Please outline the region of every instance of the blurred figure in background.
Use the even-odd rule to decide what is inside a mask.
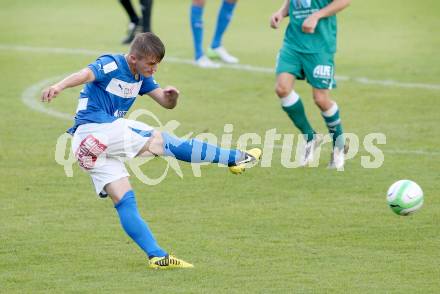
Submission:
[[[119,0],[124,9],[129,17],[130,21],[127,32],[127,36],[122,40],[122,44],[129,44],[135,37],[136,33],[143,32],[151,32],[151,15],[153,0],[140,0],[140,2],[142,13],[142,18],[139,18],[135,11],[131,2],[131,0]]]
[[[203,12],[206,0],[192,0],[192,3],[190,11],[190,20],[194,44],[195,64],[203,68],[217,68],[221,66],[217,63],[213,62],[212,59],[220,60],[226,63],[230,63],[234,64],[240,62],[237,58],[229,54],[222,45],[222,38],[232,18],[233,13],[237,0],[223,0],[218,13],[215,32],[210,46],[206,54],[204,53],[203,46],[203,35],[204,31],[203,20]]]
[[[311,87],[314,101],[320,110],[329,132],[333,139],[333,148],[329,168],[344,170],[345,157],[348,147],[345,142],[338,104],[330,98],[330,90],[336,87],[334,76],[334,57],[336,50],[337,25],[336,14],[344,9],[350,4],[351,0],[284,0],[282,7],[271,16],[271,27],[277,29],[284,18],[289,17],[289,23],[285,33],[283,45],[278,54],[276,65],[276,73],[277,77],[275,91],[280,100],[283,109],[293,123],[305,137],[306,142],[300,164],[304,167],[313,161],[314,151],[322,142],[321,136],[317,135],[307,119],[302,101],[294,89],[296,80],[307,80]]]

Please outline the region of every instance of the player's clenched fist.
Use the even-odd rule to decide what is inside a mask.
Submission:
[[[63,90],[56,85],[53,85],[43,90],[43,91],[41,95],[41,101],[44,102],[49,102],[59,94],[59,93]]]
[[[277,29],[279,26],[281,22],[284,17],[283,13],[279,11],[278,11],[271,16],[270,25],[272,28]]]
[[[180,92],[175,87],[171,86],[168,86],[164,88],[164,95],[169,99],[177,99],[179,96]]]

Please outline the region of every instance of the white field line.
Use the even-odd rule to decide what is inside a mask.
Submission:
[[[79,55],[94,56],[96,57],[102,55],[103,51],[92,50],[77,48],[56,48],[23,46],[17,45],[0,44],[0,50],[9,50],[35,53],[58,54],[66,54]],[[336,75],[335,79],[339,81],[353,81],[362,84],[390,87],[420,89],[435,90],[440,90],[440,84],[411,83],[401,82],[393,80],[375,80],[363,77],[353,77]],[[254,66],[250,65],[240,64],[231,65],[227,64],[222,64],[222,67],[242,71],[265,73],[274,74],[274,69],[272,68]],[[193,60],[174,57],[166,57],[165,60],[170,63],[187,64],[193,64]]]
[[[433,156],[439,156],[440,154],[440,152],[432,151],[420,150],[403,150],[391,149],[389,150],[385,150],[386,153],[393,154],[400,154],[407,155],[409,154],[414,155]]]
[[[45,107],[43,103],[39,100],[39,95],[43,88],[57,81],[64,76],[58,76],[43,80],[37,83],[32,85],[24,90],[21,96],[23,103],[32,109],[54,117],[59,118],[64,120],[68,120],[73,121],[73,116],[69,114]]]
[[[392,149],[380,149],[385,153],[389,154],[406,155],[411,155],[430,156],[440,156],[440,152],[436,151],[429,151],[420,149],[412,150]],[[283,149],[283,145],[273,145],[273,149]],[[330,147],[326,148],[325,146],[321,148],[330,150]]]

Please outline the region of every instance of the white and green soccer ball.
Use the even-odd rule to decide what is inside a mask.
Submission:
[[[410,180],[399,180],[390,186],[387,193],[387,201],[388,205],[394,213],[404,216],[415,212],[422,207],[424,198],[422,189],[418,184]]]

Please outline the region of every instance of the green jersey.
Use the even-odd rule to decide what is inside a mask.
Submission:
[[[289,24],[286,30],[284,41],[284,46],[290,49],[303,53],[318,53],[322,52],[331,53],[336,53],[336,42],[337,28],[336,15],[325,18],[323,18],[319,21],[313,34],[302,33],[302,24],[306,18],[315,12],[325,7],[333,1],[331,0],[290,0],[289,14],[290,20]]]

